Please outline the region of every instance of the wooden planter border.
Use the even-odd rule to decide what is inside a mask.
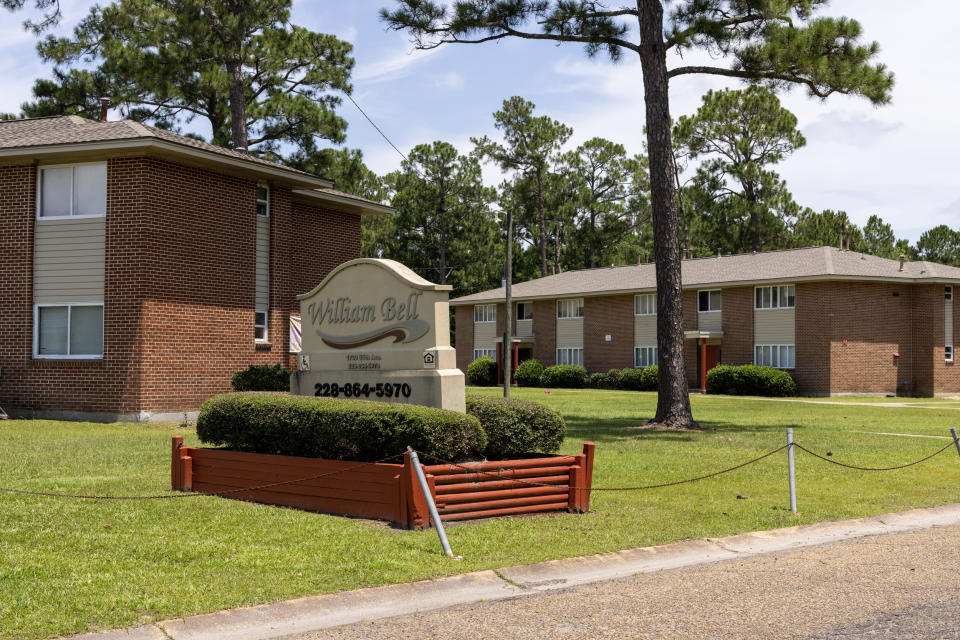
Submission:
[[[239,452],[221,449],[185,447],[181,435],[172,438],[171,487],[176,490],[221,494],[228,497],[340,515],[387,520],[404,528],[423,529],[430,525],[425,498],[417,482],[409,456],[405,455],[403,464],[346,462],[321,459]],[[588,511],[592,482],[594,444],[587,442],[581,454],[505,461],[474,462],[455,465],[424,465],[423,469],[442,520],[449,521],[565,510],[582,513]]]

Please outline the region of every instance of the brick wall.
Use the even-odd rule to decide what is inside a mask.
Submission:
[[[533,357],[546,367],[554,365],[556,360],[556,301],[552,300],[537,300],[533,302],[533,326],[534,338]]]
[[[173,411],[196,408],[209,396],[229,390],[229,375],[252,364],[291,364],[289,349],[289,313],[300,311],[296,295],[312,290],[334,266],[360,255],[359,217],[292,202],[289,189],[271,187],[270,296],[271,304],[267,343],[256,343],[253,336],[256,232],[255,199],[256,182],[158,160],[148,160],[155,194],[150,202],[150,221],[145,239],[152,263],[146,272],[153,275],[146,294],[143,323],[148,351],[145,355],[140,410]]]
[[[27,415],[34,411],[65,410],[89,413],[133,412],[137,404],[140,386],[138,361],[141,354],[138,321],[143,283],[138,277],[136,265],[142,254],[124,242],[137,234],[141,210],[138,205],[143,173],[141,164],[133,158],[108,162],[107,239],[105,250],[105,276],[108,283],[122,278],[122,285],[114,288],[106,286],[104,300],[104,358],[99,360],[33,360],[33,237],[36,212],[36,168],[32,166],[0,167],[0,187],[5,195],[0,211],[0,226],[4,231],[5,244],[0,266],[0,406]],[[120,211],[129,212],[128,222],[122,224],[117,217]]]
[[[682,302],[682,331],[693,331],[698,329],[697,300],[697,291],[683,291]],[[684,339],[684,355],[686,374],[688,384],[691,389],[700,387],[700,381],[697,376],[697,350],[699,346],[696,340],[688,340]]]
[[[960,369],[958,369],[958,357],[955,353],[953,362],[945,362],[944,357],[945,334],[944,329],[944,286],[939,284],[932,285],[914,285],[914,325],[916,394],[921,395],[960,395]],[[954,286],[953,315],[953,344],[956,351],[960,334],[957,297],[960,293],[960,287]]]
[[[914,296],[909,285],[870,283],[833,283],[821,289],[830,323],[830,392],[835,393],[882,393],[895,394],[899,391],[911,392],[914,381],[914,335],[913,324]],[[811,328],[798,326],[798,333],[808,334]],[[942,295],[939,317],[942,335]]]
[[[911,285],[861,282],[798,283],[796,292],[796,368],[793,373],[801,393],[824,395],[832,393],[878,393],[895,394],[926,393],[925,388],[932,384],[929,362],[918,340],[915,323],[930,324],[925,318],[937,311],[918,295],[919,288]],[[939,320],[942,334],[942,294]]]
[[[359,217],[292,203],[289,189],[271,188],[271,308],[268,345],[253,342],[255,226],[255,182],[163,160],[137,157],[109,160],[105,258],[104,359],[93,361],[32,360],[32,251],[35,210],[36,170],[32,167],[0,167],[0,183],[6,198],[0,216],[7,243],[0,268],[0,406],[28,413],[32,410],[63,410],[96,413],[175,412],[197,409],[210,395],[229,390],[230,374],[251,364],[290,364],[288,324],[290,312],[300,309],[294,295],[312,289],[334,265],[359,256]]]
[[[960,345],[960,307],[960,286],[953,285],[953,332],[954,358],[953,362],[944,362],[944,332],[942,328],[937,335],[939,340],[939,349],[934,352],[933,360],[934,382],[934,395],[960,395],[960,368],[957,350]],[[930,286],[934,291],[929,294],[932,300],[938,297],[941,301],[940,326],[943,326],[943,285]]]
[[[608,296],[588,297],[584,298],[584,364],[589,372],[604,372],[612,368],[622,369],[633,366],[634,328],[633,294]],[[611,337],[611,342],[606,342],[605,337],[608,333]]]
[[[754,338],[754,287],[726,287],[722,291],[722,323],[723,337],[721,347],[721,360],[723,364],[736,365],[753,364]]]
[[[287,270],[291,279],[291,293],[293,297],[307,293],[317,286],[332,269],[346,261],[360,257],[360,218],[355,215],[339,213],[333,210],[294,201],[292,208],[290,251],[289,263],[294,267]],[[293,309],[300,310],[298,301]]]
[[[473,314],[473,305],[455,306],[455,342],[457,367],[466,374],[468,366],[472,360],[474,331]]]
[[[800,394],[829,395],[831,391],[831,340],[833,317],[833,299],[829,292],[834,283],[812,282],[797,283],[795,290],[795,369],[792,373],[797,381]]]

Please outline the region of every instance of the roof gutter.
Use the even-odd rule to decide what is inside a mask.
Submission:
[[[336,204],[354,207],[359,210],[360,215],[382,216],[396,213],[395,209],[391,207],[360,198],[349,197],[322,191],[310,190],[294,190],[294,194],[311,199],[315,199]]]
[[[874,282],[908,284],[960,284],[960,278],[931,277],[927,278],[906,277],[863,276],[830,274],[826,275],[775,278],[763,280],[752,280],[707,282],[685,285],[681,289],[686,291],[710,288],[718,288],[744,286],[764,286],[776,284],[789,284],[800,282],[839,281]],[[656,287],[641,287],[624,289],[583,292],[565,292],[525,296],[521,294],[514,293],[513,298],[515,302],[521,302],[535,300],[549,300],[579,297],[597,297],[630,294],[655,293]],[[471,295],[448,301],[451,307],[480,304],[505,303],[505,296],[492,298],[472,299]],[[513,285],[516,293],[517,285]]]
[[[37,157],[52,156],[69,152],[86,153],[115,151],[158,150],[196,159],[200,159],[278,179],[297,187],[306,188],[333,188],[333,181],[307,174],[216,153],[151,137],[81,143],[67,143],[63,144],[0,149],[0,159],[21,157],[22,156]]]

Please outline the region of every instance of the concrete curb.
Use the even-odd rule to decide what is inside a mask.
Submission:
[[[738,558],[789,551],[864,537],[916,531],[942,526],[960,526],[960,503],[850,520],[821,523],[622,551],[470,573],[433,580],[317,596],[166,621],[138,628],[77,636],[72,640],[271,640],[361,621],[391,617],[473,603],[520,597],[545,591],[659,571],[708,564]]]

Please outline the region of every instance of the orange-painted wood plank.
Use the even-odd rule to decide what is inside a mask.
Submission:
[[[505,516],[548,512],[567,509],[567,501],[538,505],[508,508],[489,511],[463,512],[451,514],[441,514],[441,521],[451,521]]]

